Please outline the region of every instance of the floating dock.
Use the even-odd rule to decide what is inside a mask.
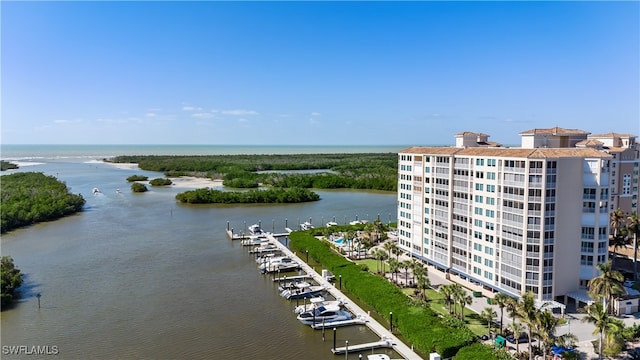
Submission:
[[[391,340],[383,338],[382,340],[375,342],[361,344],[357,344],[343,347],[338,347],[331,350],[335,355],[342,354],[349,352],[358,352],[366,350],[371,350],[381,348],[392,348],[393,344]]]

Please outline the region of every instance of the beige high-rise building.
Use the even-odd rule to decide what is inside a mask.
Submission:
[[[521,148],[503,148],[500,144],[490,141],[487,134],[468,132],[457,133],[454,147],[412,147],[399,152],[398,207],[398,246],[404,251],[440,269],[482,285],[484,288],[519,296],[526,291],[532,291],[538,300],[565,300],[567,296],[583,301],[587,282],[597,275],[596,265],[607,260],[610,210],[626,201],[637,202],[638,154],[634,136],[614,134],[612,141],[605,137],[612,135],[588,137],[586,130],[556,128],[536,129],[521,132]],[[620,181],[630,178],[621,188],[616,187]],[[618,145],[624,145],[635,151],[628,152]],[[629,193],[619,197],[627,188]]]

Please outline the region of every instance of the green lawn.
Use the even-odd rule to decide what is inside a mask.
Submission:
[[[468,308],[466,308],[465,311],[464,321],[472,332],[479,336],[488,334],[488,330],[486,322],[481,319],[480,316]],[[444,303],[442,295],[437,291],[433,289],[428,289],[426,292],[429,306],[436,312],[442,315],[448,314],[449,312],[448,308]],[[378,265],[378,261],[374,259],[367,259],[365,260],[359,260],[355,262],[358,264],[366,264],[369,268],[370,272],[375,273]],[[402,292],[409,297],[413,296],[414,292],[414,288],[401,288]]]

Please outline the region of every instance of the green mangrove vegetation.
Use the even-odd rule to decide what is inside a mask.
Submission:
[[[15,267],[13,259],[7,256],[2,256],[0,259],[0,306],[4,309],[5,306],[10,304],[15,299],[15,290],[22,285],[22,276],[20,270]]]
[[[16,228],[33,224],[40,222],[53,220],[81,211],[85,203],[85,199],[79,194],[73,194],[69,193],[67,186],[52,176],[47,176],[38,172],[24,172],[1,176],[0,181],[1,196],[0,211],[1,232],[5,233]]]
[[[145,184],[134,182],[131,186],[131,190],[136,193],[140,193],[148,191],[148,189]]]
[[[470,359],[473,353],[482,354],[482,359],[497,359],[504,358],[489,346],[480,344],[476,335],[465,326],[460,326],[461,321],[454,324],[442,317],[429,306],[413,302],[397,287],[385,279],[365,270],[367,268],[351,262],[333,251],[326,242],[319,241],[307,232],[292,232],[289,244],[291,249],[298,252],[308,252],[309,256],[315,261],[331,271],[336,277],[340,276],[342,280],[342,288],[359,301],[370,307],[377,313],[379,318],[385,319],[391,311],[394,315],[394,332],[400,334],[424,355],[436,350],[443,358]]]
[[[261,184],[281,188],[300,187],[304,188],[331,189],[343,188],[352,189],[367,189],[389,191],[397,191],[397,153],[365,153],[363,154],[297,154],[275,155],[221,155],[187,156],[152,155],[138,156],[119,156],[105,161],[120,163],[137,163],[140,169],[161,172],[168,176],[190,175],[224,180],[224,185],[236,188],[256,188]],[[306,171],[309,173],[291,173],[291,171]]]
[[[129,182],[140,181],[144,181],[148,180],[148,178],[147,176],[139,175],[133,175],[128,177],[125,179]]]
[[[176,199],[184,203],[198,204],[207,203],[223,203],[227,204],[236,203],[294,203],[316,201],[320,199],[319,195],[307,189],[297,188],[289,188],[285,189],[279,188],[263,190],[251,190],[243,192],[233,192],[208,189],[207,188],[188,191],[176,195]]]
[[[172,184],[172,182],[170,179],[164,178],[156,178],[154,179],[153,179],[148,183],[152,186],[167,186]]]
[[[4,171],[13,169],[17,169],[19,168],[18,165],[13,163],[2,160],[0,160],[0,171]]]

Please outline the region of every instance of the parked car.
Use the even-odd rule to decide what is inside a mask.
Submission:
[[[518,339],[518,343],[526,343],[529,341],[528,334],[524,333],[522,333]],[[514,344],[516,343],[516,339],[515,339],[514,335],[510,335],[506,337],[506,339],[507,341]]]
[[[626,280],[623,282],[623,286],[626,287],[634,287],[632,286],[636,283],[634,281],[630,280]]]

